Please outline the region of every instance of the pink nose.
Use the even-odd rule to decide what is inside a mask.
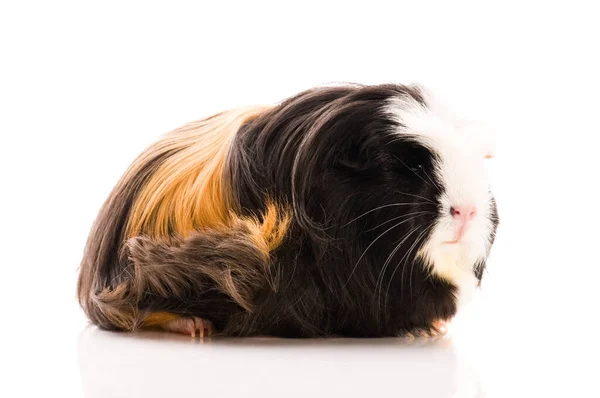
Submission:
[[[473,219],[476,213],[476,210],[474,206],[468,205],[466,206],[452,206],[450,210],[450,212],[454,219],[456,219],[465,221]]]

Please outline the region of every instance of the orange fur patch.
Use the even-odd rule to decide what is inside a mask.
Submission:
[[[136,197],[128,222],[126,236],[130,237],[143,234],[153,238],[166,237],[172,234],[186,236],[196,229],[225,227],[231,223],[231,189],[222,178],[224,165],[231,142],[244,122],[257,116],[269,108],[261,107],[251,107],[222,113],[210,118],[189,124],[168,134],[145,152],[135,163],[147,162],[160,153],[168,153],[164,160],[159,164],[151,177]],[[133,173],[139,167],[133,166]]]
[[[270,252],[277,248],[282,243],[289,226],[291,219],[291,213],[284,209],[278,207],[272,203],[268,203],[265,213],[263,214],[262,221],[253,218],[245,220],[247,221],[252,232],[251,236],[257,247],[268,257]]]

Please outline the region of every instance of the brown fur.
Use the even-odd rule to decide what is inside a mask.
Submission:
[[[273,204],[267,206],[261,220],[254,218],[241,218],[231,200],[231,190],[223,176],[223,167],[231,141],[242,124],[260,114],[266,108],[256,107],[227,112],[187,125],[166,135],[137,158],[118,183],[103,206],[90,234],[82,262],[78,286],[79,300],[88,317],[95,323],[105,328],[127,330],[168,322],[174,315],[163,316],[154,314],[151,308],[142,308],[144,297],[150,294],[175,299],[187,289],[216,286],[218,290],[244,309],[251,310],[251,298],[257,286],[273,283],[269,275],[269,253],[281,244],[290,220],[290,215]],[[173,261],[174,252],[183,256]]]

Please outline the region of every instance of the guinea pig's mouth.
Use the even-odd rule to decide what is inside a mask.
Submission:
[[[457,244],[461,242],[459,239],[454,239],[456,240],[449,241],[445,241],[442,243],[452,245]]]

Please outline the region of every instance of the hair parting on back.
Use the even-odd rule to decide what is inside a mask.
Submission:
[[[242,125],[266,111],[271,107],[249,107],[224,112],[186,125],[167,134],[141,154],[124,174],[103,205],[90,233],[81,265],[78,286],[78,295],[81,306],[93,322],[107,329],[134,330],[143,325],[149,313],[140,308],[140,302],[145,295],[152,294],[167,296],[183,295],[185,289],[193,289],[209,280],[242,307],[250,309],[254,273],[268,274],[269,253],[282,243],[291,215],[275,203],[265,203],[265,213],[258,217],[242,217],[232,195],[232,187],[224,172],[227,159],[234,137]],[[217,245],[240,251],[241,259],[236,263],[234,254],[219,262],[221,268],[209,264],[218,253]],[[168,255],[178,257],[177,261],[165,261]],[[233,279],[232,274],[248,276]],[[199,255],[199,247],[207,249]],[[148,318],[146,325],[156,321]]]

